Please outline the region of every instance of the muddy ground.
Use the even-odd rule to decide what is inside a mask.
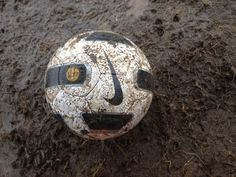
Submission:
[[[0,138],[0,177],[7,177],[103,177],[221,177],[234,177],[236,173],[236,132],[236,35],[236,4],[234,0],[152,0],[148,1],[136,0],[125,1],[115,0],[67,0],[0,0]],[[114,140],[100,141],[86,141],[74,135],[64,126],[54,118],[44,98],[43,81],[44,73],[48,62],[54,51],[74,35],[92,29],[99,29],[110,30],[125,35],[136,43],[145,53],[154,71],[155,82],[154,99],[148,114],[137,127],[125,135]]]

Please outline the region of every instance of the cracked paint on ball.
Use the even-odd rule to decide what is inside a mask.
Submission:
[[[60,115],[65,123],[73,132],[82,137],[90,139],[105,139],[117,137],[127,132],[140,122],[147,112],[151,103],[153,95],[150,89],[144,85],[149,85],[154,81],[144,78],[148,75],[152,75],[150,64],[141,50],[132,42],[128,39],[122,36],[112,32],[100,31],[92,31],[80,34],[72,38],[62,47],[57,50],[52,57],[49,62],[45,77],[45,86],[46,98],[54,113]],[[82,115],[85,114],[90,116],[89,121]],[[81,66],[85,67],[84,71],[76,68]],[[63,76],[65,68],[69,68],[65,74],[67,76]],[[85,77],[83,80],[79,77]],[[138,76],[139,72],[143,73]],[[142,88],[139,87],[141,84]]]

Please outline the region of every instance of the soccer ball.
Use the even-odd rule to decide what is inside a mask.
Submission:
[[[140,122],[147,112],[151,103],[153,95],[151,90],[153,82],[151,68],[149,63],[142,51],[132,42],[128,39],[116,33],[104,31],[91,31],[76,35],[72,38],[62,47],[57,50],[49,61],[45,76],[45,87],[46,99],[55,114],[59,115],[67,126],[76,134],[87,139],[98,139],[102,140],[119,136],[127,132]]]

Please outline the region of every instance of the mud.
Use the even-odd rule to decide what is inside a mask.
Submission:
[[[236,56],[235,52],[236,41],[235,37],[236,25],[236,3],[232,0],[169,0],[131,1],[79,0],[70,1],[56,0],[0,0],[0,7],[0,145],[0,177],[37,176],[49,177],[56,176],[62,177],[71,176],[114,177],[175,176],[191,177],[213,176],[232,177],[236,175],[235,158],[236,150],[235,146],[236,108]],[[66,127],[53,117],[45,100],[43,88],[44,73],[50,58],[56,49],[77,33],[96,29],[111,30],[126,36],[136,43],[143,50],[150,62],[155,74],[155,87],[153,103],[147,115],[136,128],[125,135],[114,140],[102,141],[89,141],[81,139],[70,132]]]

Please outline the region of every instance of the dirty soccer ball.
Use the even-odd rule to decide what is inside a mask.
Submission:
[[[49,62],[45,77],[45,86],[46,98],[54,113],[60,116],[67,126],[76,134],[82,137],[90,139],[98,139],[102,140],[119,136],[127,132],[140,122],[149,109],[153,95],[151,91],[153,80],[149,63],[142,51],[132,42],[128,39],[120,35],[111,32],[97,31],[93,31],[80,34],[72,38],[62,47],[57,50]]]

